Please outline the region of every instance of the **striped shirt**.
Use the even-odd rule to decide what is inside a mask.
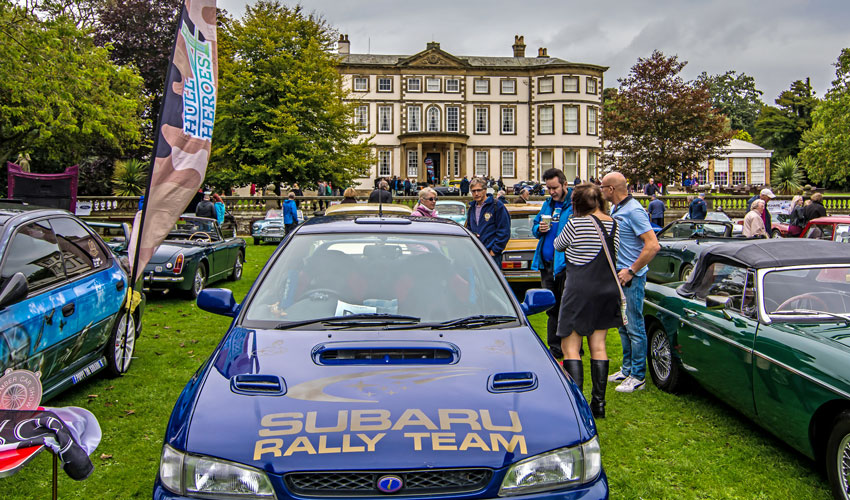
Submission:
[[[594,259],[602,249],[600,238],[596,230],[596,224],[590,216],[571,217],[553,244],[556,251],[566,251],[566,259],[574,265],[586,265]],[[599,220],[609,235],[614,228],[614,221]],[[619,249],[619,230],[614,236],[614,253],[611,257],[616,262],[616,255]]]

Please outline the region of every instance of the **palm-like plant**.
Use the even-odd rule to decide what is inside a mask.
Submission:
[[[803,174],[796,158],[788,156],[778,161],[774,164],[771,175],[771,185],[781,194],[799,194],[802,190]]]
[[[146,187],[147,175],[147,163],[136,159],[128,159],[130,160],[116,162],[112,177],[113,191],[114,195],[119,196],[137,196],[142,195]]]

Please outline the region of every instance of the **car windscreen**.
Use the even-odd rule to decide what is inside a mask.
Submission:
[[[189,218],[178,220],[170,233],[176,236],[188,236],[197,233],[201,233],[201,236],[208,235],[213,238],[217,237],[217,233],[214,220],[208,219],[200,219]]]
[[[837,266],[833,267],[814,267],[802,269],[770,271],[764,277],[762,294],[766,311],[772,318],[791,315],[796,311],[810,311],[843,315],[850,314],[850,266]]]
[[[533,238],[532,229],[533,221],[536,215],[537,214],[515,214],[511,216],[511,222],[510,239],[529,239]]]
[[[732,222],[728,215],[723,212],[714,211],[712,212],[708,212],[705,217],[705,220],[710,220],[728,222]]]
[[[658,239],[682,239],[704,237],[721,237],[726,235],[727,225],[717,222],[692,222],[683,221],[675,223],[658,234]]]
[[[466,209],[464,205],[452,204],[438,204],[436,208],[440,216],[441,215],[465,215]]]
[[[486,257],[469,237],[441,235],[403,235],[351,233],[330,234],[296,234],[274,261],[245,308],[242,325],[251,328],[271,328],[286,323],[352,315],[403,315],[417,318],[421,322],[440,322],[477,315],[517,316],[512,301]],[[309,328],[322,328],[320,324]]]

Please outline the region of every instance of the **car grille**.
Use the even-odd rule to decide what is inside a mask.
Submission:
[[[492,469],[433,469],[431,470],[397,471],[306,472],[302,473],[290,473],[285,476],[285,481],[288,488],[297,495],[319,497],[342,497],[386,495],[377,489],[376,484],[379,478],[386,475],[395,475],[401,477],[404,485],[402,489],[391,496],[418,495],[441,495],[477,491],[486,487],[492,476]]]

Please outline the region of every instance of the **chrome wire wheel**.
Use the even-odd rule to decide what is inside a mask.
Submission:
[[[655,332],[651,339],[650,352],[651,362],[659,383],[667,381],[670,376],[672,365],[672,357],[670,345],[666,335],[663,331]]]
[[[197,295],[204,289],[205,279],[203,265],[199,264],[193,279],[193,295],[197,297]]]
[[[837,462],[838,477],[840,484],[840,488],[844,499],[850,499],[850,434],[846,434],[841,440],[838,447],[839,453],[836,454]]]

